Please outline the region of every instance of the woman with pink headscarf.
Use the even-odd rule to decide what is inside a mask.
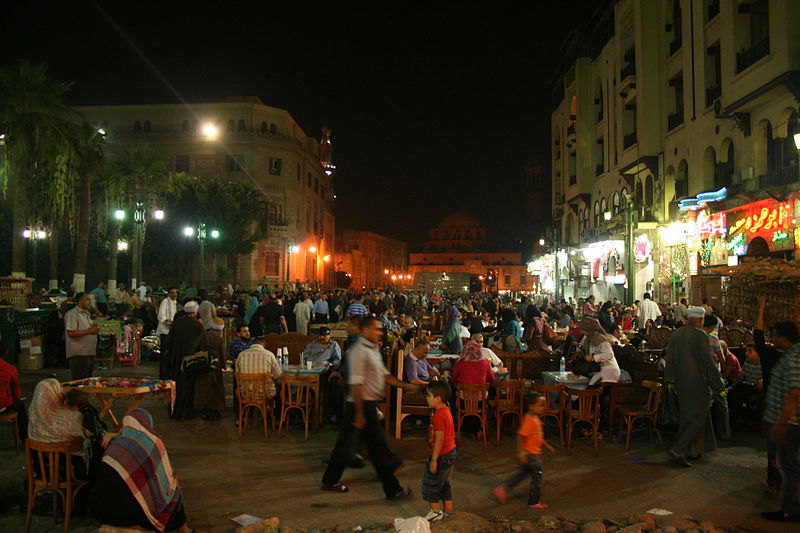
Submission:
[[[483,384],[493,382],[495,378],[488,360],[483,359],[481,347],[477,342],[470,340],[464,344],[462,357],[455,364],[452,373],[452,380],[454,384],[462,383],[465,384]]]

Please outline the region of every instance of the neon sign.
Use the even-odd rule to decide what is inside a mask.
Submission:
[[[782,238],[774,239],[775,234],[780,233],[786,236],[782,237],[788,239],[788,232],[791,220],[790,204],[766,201],[757,203],[743,210],[743,217],[738,219],[729,229],[729,235],[745,234],[749,236],[762,235],[768,237],[776,242]]]
[[[725,212],[707,214],[706,212],[701,212],[697,214],[696,225],[696,231],[699,236],[704,239],[716,236],[723,236],[728,233],[728,229],[726,226],[726,216]]]
[[[634,256],[635,262],[640,263],[647,262],[652,252],[652,245],[650,239],[645,233],[635,239],[634,246]]]
[[[702,192],[693,198],[686,198],[679,201],[678,207],[680,212],[684,212],[690,210],[695,210],[702,209],[707,203],[719,201],[723,200],[727,198],[727,189],[723,187],[717,191]]]

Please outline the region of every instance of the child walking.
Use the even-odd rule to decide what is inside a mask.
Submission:
[[[506,504],[508,496],[508,491],[521,482],[525,477],[530,476],[531,480],[528,496],[528,507],[536,509],[547,509],[548,505],[541,502],[540,497],[540,488],[542,477],[542,469],[541,450],[543,446],[552,453],[556,452],[551,445],[545,441],[543,432],[542,423],[539,417],[545,409],[545,398],[540,394],[534,393],[526,399],[526,413],[518,432],[517,443],[517,454],[520,467],[517,473],[493,489],[492,493],[499,503]]]
[[[429,455],[422,481],[422,499],[430,504],[430,510],[425,518],[430,521],[437,521],[449,516],[453,511],[453,503],[450,478],[456,457],[456,451],[454,425],[452,415],[446,403],[450,397],[451,391],[449,385],[444,382],[434,381],[427,386],[427,405],[434,409],[429,428]]]

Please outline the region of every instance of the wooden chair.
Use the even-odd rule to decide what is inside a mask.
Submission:
[[[567,430],[567,454],[571,454],[572,439],[575,424],[583,422],[588,423],[591,427],[595,450],[595,456],[599,456],[600,414],[600,399],[602,392],[602,387],[591,389],[574,389],[566,387],[564,393],[566,402],[571,402],[571,397],[576,395],[578,404],[578,409],[573,409],[569,403],[567,405],[570,407],[566,410],[568,427]]]
[[[0,423],[10,423],[12,428],[15,446],[17,453],[19,452],[19,442],[20,438],[18,424],[18,416],[17,412],[2,412],[0,415]]]
[[[664,326],[656,326],[651,328],[647,338],[647,345],[648,349],[665,349],[669,343],[673,331],[671,328]]]
[[[496,436],[497,445],[500,446],[501,434],[501,426],[503,418],[507,415],[517,415],[521,425],[523,414],[524,380],[516,380],[514,381],[499,381],[494,384],[496,394],[493,403],[493,407],[496,419],[496,427],[497,431]]]
[[[426,396],[422,393],[407,393],[401,388],[397,388],[396,392],[395,407],[395,439],[401,439],[402,435],[402,422],[407,416],[418,415],[425,416],[430,415],[431,411],[427,404]],[[392,351],[396,360],[396,376],[398,380],[404,381],[404,361],[405,355],[402,349],[397,348]]]
[[[272,377],[271,373],[263,373],[249,374],[235,373],[236,389],[235,393],[238,400],[238,418],[237,425],[239,437],[243,435],[243,429],[247,428],[249,420],[248,410],[252,412],[256,411],[260,413],[263,421],[264,438],[268,438],[268,414],[271,419],[274,430],[275,422],[274,398],[268,398],[267,389],[268,384]]]
[[[638,385],[631,383],[607,383],[603,386],[610,391],[609,395],[610,399],[608,422],[608,426],[609,438],[613,438],[614,422],[616,415],[620,413],[620,409],[624,407],[639,407],[647,401],[647,390]]]
[[[639,419],[646,419],[650,421],[650,439],[652,443],[652,435],[654,430],[663,446],[663,441],[657,426],[658,413],[661,401],[662,391],[662,384],[652,381],[642,381],[641,386],[649,390],[647,401],[644,405],[634,406],[623,405],[618,409],[622,416],[627,427],[626,452],[629,448],[633,424]]]
[[[58,499],[55,495],[59,496],[63,504],[64,512],[64,532],[68,533],[75,495],[81,488],[87,485],[88,480],[78,480],[75,475],[71,459],[71,452],[81,446],[80,440],[56,443],[45,443],[27,439],[25,444],[26,454],[25,468],[27,473],[28,491],[27,511],[24,532],[28,533],[34,508],[35,497],[38,492],[49,491],[53,493],[53,512],[54,524],[57,520],[57,509]],[[40,473],[38,477],[34,475],[35,469],[34,464],[38,465]]]
[[[456,436],[460,441],[461,433],[461,428],[463,419],[470,416],[474,416],[479,418],[483,435],[483,446],[485,450],[487,446],[487,439],[486,435],[487,431],[488,392],[489,384],[457,384],[456,389],[457,413],[457,421]]]
[[[564,426],[565,406],[564,385],[546,385],[533,383],[533,389],[543,395],[545,399],[545,410],[540,417],[544,423],[549,418],[556,420],[558,427],[561,447],[564,448]],[[556,399],[553,401],[554,395]]]
[[[284,374],[281,378],[281,415],[278,427],[279,435],[285,422],[287,431],[288,431],[288,412],[294,409],[301,412],[305,427],[305,438],[307,441],[308,435],[309,420],[316,413],[316,402],[319,401],[318,395],[319,387],[319,376],[293,376]],[[315,419],[315,428],[319,421]]]

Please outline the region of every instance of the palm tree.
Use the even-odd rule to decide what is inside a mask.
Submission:
[[[72,85],[49,80],[44,65],[32,65],[22,62],[18,66],[0,69],[0,132],[4,137],[4,145],[2,166],[5,185],[11,198],[12,214],[12,251],[11,276],[25,277],[25,243],[21,233],[30,221],[29,192],[32,187],[52,179],[56,160],[60,156],[68,156],[75,146],[75,119],[78,114],[64,103],[63,98]],[[53,195],[51,201],[63,207],[60,199]]]
[[[80,183],[78,201],[78,212],[77,235],[75,249],[75,259],[73,273],[73,284],[76,290],[80,292],[85,290],[85,279],[90,231],[91,213],[91,182],[102,174],[104,162],[102,147],[105,141],[104,135],[85,123],[80,126],[79,144],[77,148],[77,156],[74,162],[73,170],[79,177]]]

